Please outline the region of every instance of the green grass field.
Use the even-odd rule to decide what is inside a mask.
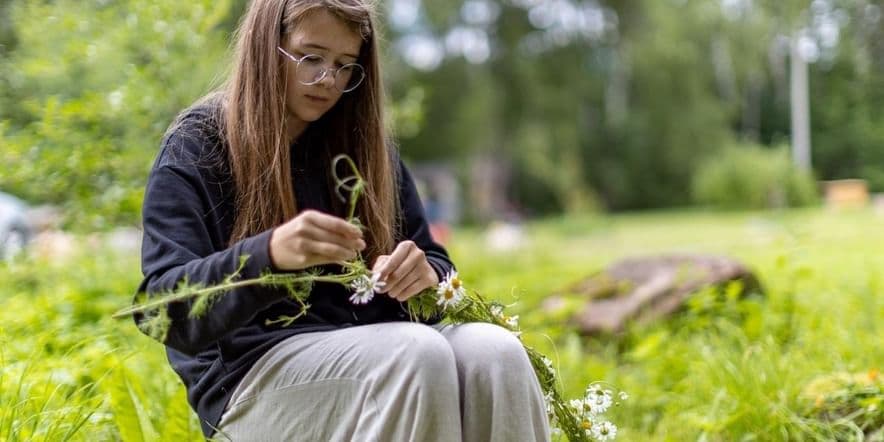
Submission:
[[[629,393],[631,398],[611,413],[611,419],[620,427],[619,440],[881,440],[884,436],[884,383],[875,370],[884,368],[884,299],[881,274],[884,265],[884,216],[865,211],[838,213],[814,210],[767,213],[734,213],[674,212],[547,220],[526,226],[527,243],[515,252],[489,253],[480,231],[456,231],[450,250],[467,285],[488,297],[515,304],[509,310],[520,317],[524,341],[553,358],[567,394],[576,398],[590,381],[604,380]],[[166,363],[162,347],[140,334],[130,322],[109,319],[112,312],[127,305],[140,277],[137,255],[112,255],[98,247],[61,263],[29,261],[0,266],[0,440],[197,440],[201,437],[178,380]],[[666,252],[704,252],[728,255],[748,263],[766,288],[766,298],[740,301],[704,293],[683,314],[656,324],[632,327],[619,336],[580,338],[567,323],[567,310],[546,314],[539,307],[545,295],[560,291],[622,257]],[[830,382],[807,386],[823,376]],[[571,307],[580,304],[576,296],[569,296]],[[855,382],[836,382],[849,374]]]

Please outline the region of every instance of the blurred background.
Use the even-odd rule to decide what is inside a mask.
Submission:
[[[871,192],[884,191],[884,21],[881,2],[860,0],[667,0],[659,1],[479,0],[453,1],[387,0],[378,4],[385,37],[385,78],[390,98],[389,119],[405,156],[421,173],[427,198],[441,201],[441,217],[483,222],[499,218],[708,205],[753,208],[805,205],[816,201],[819,181],[860,178]],[[245,6],[245,0],[174,2],[0,0],[0,144],[3,154],[0,189],[34,204],[51,204],[63,210],[65,227],[88,230],[138,223],[142,189],[163,132],[175,115],[224,79],[230,36]]]
[[[385,0],[378,2],[390,126],[416,178],[437,238],[446,244],[470,286],[521,313],[525,340],[553,357],[567,394],[577,394],[590,381],[604,379],[629,392],[633,399],[612,414],[625,440],[881,440],[884,424],[884,385],[878,371],[884,364],[884,302],[880,272],[884,262],[884,4],[878,0]],[[0,312],[0,440],[199,440],[196,422],[159,346],[109,314],[127,305],[138,283],[139,224],[144,185],[165,130],[177,113],[224,81],[231,35],[246,6],[246,0],[0,0]],[[674,316],[618,324],[614,333],[595,333],[579,318],[598,293],[581,284],[622,258],[677,253],[732,256],[760,281],[755,299],[736,288],[689,298]]]

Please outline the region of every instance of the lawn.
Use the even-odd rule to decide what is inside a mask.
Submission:
[[[520,316],[524,341],[553,358],[567,395],[576,397],[589,382],[602,379],[629,393],[631,398],[611,413],[621,440],[786,440],[863,439],[862,425],[878,428],[884,425],[884,405],[878,371],[884,364],[884,301],[880,271],[884,266],[884,216],[868,211],[834,213],[821,210],[753,213],[672,212],[545,220],[525,225],[525,241],[517,251],[490,251],[480,230],[456,230],[449,248],[467,285],[486,296],[512,305],[509,311]],[[142,336],[129,321],[110,320],[110,313],[126,305],[139,280],[138,257],[131,253],[115,254],[93,240],[83,253],[57,262],[28,260],[0,266],[0,440],[183,440],[200,438],[194,415],[188,410],[182,387],[166,362],[161,346]],[[632,327],[617,336],[580,337],[568,323],[568,309],[548,313],[540,307],[545,295],[564,291],[572,309],[581,304],[577,296],[567,295],[567,287],[622,257],[670,252],[695,252],[725,254],[745,262],[761,279],[766,297],[741,301],[703,293],[680,315],[659,323]],[[837,378],[843,373],[870,381],[855,402],[807,386],[821,377]],[[824,409],[835,410],[828,421],[818,417]],[[848,420],[836,417],[854,411]]]

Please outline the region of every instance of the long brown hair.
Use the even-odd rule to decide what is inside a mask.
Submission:
[[[309,128],[314,146],[310,149],[320,149],[330,158],[338,153],[346,153],[352,157],[366,181],[366,188],[357,207],[357,214],[366,228],[367,258],[373,260],[377,255],[390,252],[394,245],[399,206],[396,188],[396,168],[393,164],[383,121],[383,92],[373,8],[363,0],[253,0],[237,32],[233,70],[223,89],[223,108],[220,122],[236,191],[234,226],[230,238],[231,243],[274,227],[294,217],[298,211],[290,166],[290,147],[284,131],[286,86],[284,69],[289,68],[276,49],[307,14],[320,8],[327,10],[351,26],[363,39],[358,61],[366,71],[365,81],[355,90],[344,94],[336,105]],[[294,148],[304,148],[299,142]]]

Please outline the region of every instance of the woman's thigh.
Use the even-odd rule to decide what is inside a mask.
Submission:
[[[415,417],[401,415],[401,410],[419,412],[418,402],[427,401],[414,396],[435,391],[436,407],[453,408],[454,417],[441,411],[442,424],[457,426],[457,376],[453,352],[444,337],[431,327],[416,323],[396,322],[353,327],[326,332],[307,333],[293,336],[276,346],[258,360],[237,387],[221,421],[221,431],[242,435],[241,428],[249,428],[249,440],[271,440],[286,434],[296,436],[295,440],[371,440],[378,435],[396,433],[395,422],[406,422]],[[267,436],[258,436],[265,431]]]

